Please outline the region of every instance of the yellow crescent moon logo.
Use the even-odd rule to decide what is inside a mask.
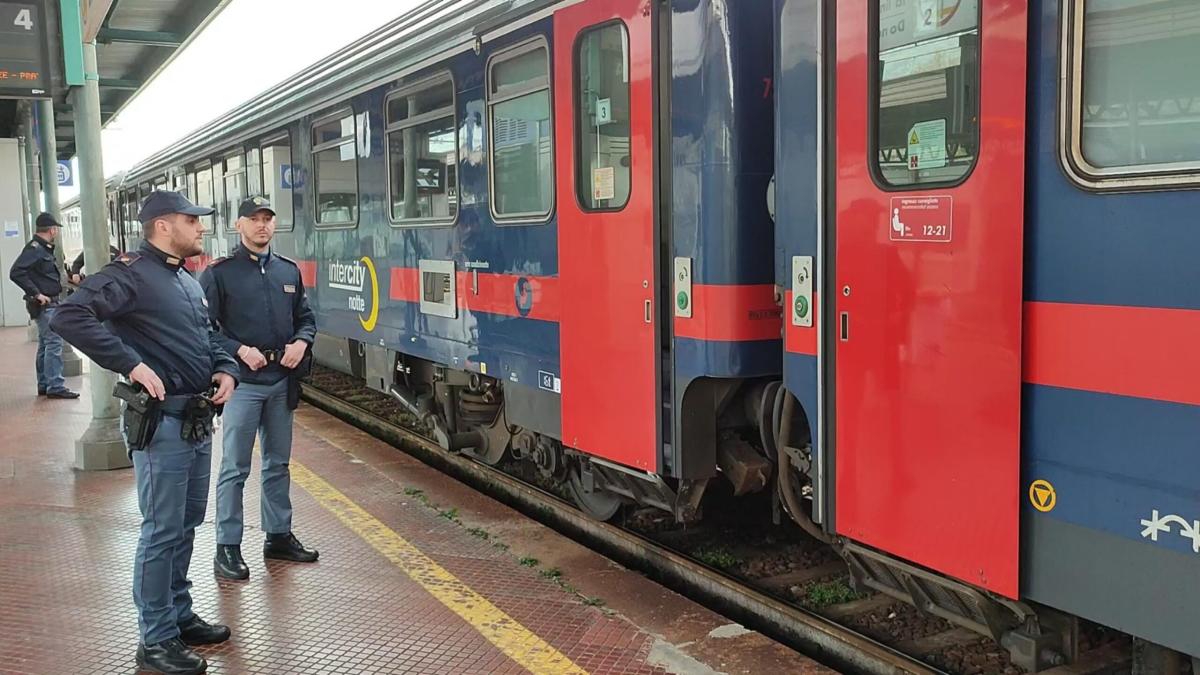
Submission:
[[[369,316],[364,320],[360,314],[359,320],[362,327],[365,331],[370,332],[374,330],[378,318],[379,308],[379,300],[378,281],[375,267],[369,257],[364,256],[360,260],[366,267],[368,271],[370,279],[372,303]]]

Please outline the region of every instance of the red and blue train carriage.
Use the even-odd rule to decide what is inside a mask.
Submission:
[[[1200,5],[1169,0],[1025,2],[981,1],[823,3],[777,0],[777,277],[786,291],[784,378],[812,438],[813,518],[839,545],[859,582],[1004,639],[1030,668],[1062,637],[1051,630],[1053,610],[1091,620],[1186,654],[1200,655],[1200,601],[1194,581],[1200,571],[1200,470],[1196,340],[1200,333],[1200,268],[1194,264],[1200,157]]]

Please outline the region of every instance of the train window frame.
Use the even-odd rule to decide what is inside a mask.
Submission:
[[[632,117],[633,105],[631,59],[631,45],[628,25],[619,18],[581,28],[575,36],[572,48],[572,110],[575,133],[572,138],[575,165],[573,175],[575,197],[578,208],[584,213],[617,213],[625,210],[633,196],[635,185],[633,178]],[[630,110],[629,131],[629,164],[627,171],[629,178],[629,189],[620,205],[598,208],[585,206],[581,191],[584,186],[582,170],[582,153],[583,111],[580,106],[581,80],[580,74],[581,52],[584,36],[615,26],[621,28],[625,46],[624,65],[627,78],[625,85]]]
[[[880,36],[881,14],[878,0],[870,0],[868,4],[867,105],[868,138],[867,147],[867,161],[868,173],[877,188],[885,192],[916,192],[934,189],[951,189],[963,185],[971,178],[979,164],[984,136],[983,132],[982,93],[985,77],[983,66],[983,49],[985,30],[983,11],[983,0],[978,3],[976,14],[976,28],[979,51],[975,61],[976,81],[974,101],[978,121],[975,127],[976,151],[967,170],[953,180],[892,184],[883,174],[879,156],[880,148],[879,128],[880,102],[882,91],[880,53]]]
[[[458,179],[461,160],[458,139],[459,124],[457,88],[453,75],[448,69],[398,88],[386,94],[383,103],[384,136],[383,140],[386,171],[386,194],[385,209],[390,225],[395,228],[422,228],[453,227],[457,225],[461,211],[461,186]],[[429,89],[448,82],[451,90],[451,102],[449,110],[455,137],[454,159],[455,173],[456,206],[453,218],[438,217],[422,218],[395,218],[393,213],[391,148],[390,137],[392,133],[447,117],[445,107],[396,122],[389,122],[388,109],[391,100]]]
[[[312,211],[314,227],[320,229],[353,229],[357,227],[361,216],[362,206],[361,202],[360,159],[358,144],[358,118],[352,106],[347,105],[313,119],[309,126],[309,141],[310,149],[309,156],[312,163],[311,177]],[[355,214],[353,220],[324,222],[320,220],[319,203],[320,199],[319,180],[319,165],[316,157],[320,152],[336,148],[349,143],[354,149],[355,193]],[[341,136],[337,139],[319,144],[312,143],[313,134],[317,127],[324,123],[349,115],[353,127],[349,136]]]
[[[1060,164],[1068,179],[1077,186],[1086,190],[1098,192],[1173,190],[1200,187],[1200,159],[1175,163],[1096,167],[1083,154],[1083,122],[1082,118],[1084,77],[1085,1],[1081,0],[1065,0],[1061,8],[1060,67],[1058,112],[1059,122],[1058,148]]]
[[[489,211],[494,223],[499,226],[544,224],[552,221],[557,205],[557,147],[553,74],[553,56],[548,40],[543,36],[539,35],[496,51],[490,55],[485,66],[485,97],[488,176],[488,193]],[[496,210],[494,108],[498,104],[537,92],[546,90],[549,109],[549,130],[551,170],[550,201],[546,212],[501,214]],[[546,74],[544,85],[526,86],[498,94],[492,92],[493,72],[497,64],[514,59],[521,55],[541,49],[545,52]]]
[[[255,145],[258,152],[258,165],[261,193],[265,197],[270,198],[269,192],[266,188],[267,180],[262,150],[275,144],[281,140],[286,141],[291,159],[290,164],[294,167],[296,166],[295,157],[296,144],[290,130],[286,129],[261,138]],[[296,190],[293,183],[293,187],[287,189],[287,196],[291,209],[291,219],[285,223],[276,218],[276,232],[294,232],[296,220],[295,195]]]
[[[241,201],[249,197],[248,176],[244,153],[240,147],[221,154],[219,161],[221,168],[221,207],[229,206],[228,212],[219,207],[217,211],[223,222],[224,232],[228,234],[236,233],[237,209]],[[241,175],[244,195],[238,200],[238,204],[229,204],[226,181]],[[241,162],[241,167],[230,171],[227,166],[230,160],[237,160]]]

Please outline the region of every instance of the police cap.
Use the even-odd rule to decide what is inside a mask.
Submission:
[[[238,212],[238,218],[249,217],[258,211],[263,210],[268,211],[272,216],[276,215],[268,199],[262,196],[255,196],[242,201],[239,207]]]
[[[196,216],[204,216],[213,214],[215,209],[194,205],[178,192],[161,190],[152,192],[144,201],[138,215],[139,222],[148,223],[159,217],[175,213]]]
[[[61,226],[51,214],[46,212],[42,212],[37,217],[35,223],[37,231],[42,231]]]

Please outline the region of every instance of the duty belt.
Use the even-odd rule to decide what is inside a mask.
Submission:
[[[259,350],[266,359],[268,363],[280,362],[285,352],[283,349],[261,349]]]

